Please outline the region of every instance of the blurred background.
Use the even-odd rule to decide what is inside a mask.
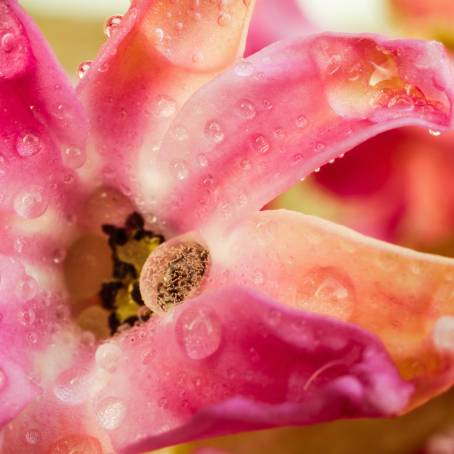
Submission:
[[[271,204],[269,208],[286,207],[325,217],[350,226],[371,235],[421,250],[454,256],[454,137],[449,133],[440,138],[438,132],[403,130],[375,138],[332,165],[325,166],[317,176],[297,186]],[[208,454],[232,453],[237,454],[269,453],[308,454],[322,453],[331,454],[404,454],[409,453],[454,454],[454,392],[450,392],[406,416],[391,420],[342,421],[310,427],[272,430],[211,440],[162,451],[169,452]],[[450,48],[454,40],[454,0],[299,0],[306,19],[320,29],[350,32],[378,32],[386,34],[440,39]],[[129,0],[22,0],[21,4],[31,13],[48,39],[70,77],[76,82],[79,63],[93,59],[105,38],[103,29],[108,16],[121,15],[129,7]]]

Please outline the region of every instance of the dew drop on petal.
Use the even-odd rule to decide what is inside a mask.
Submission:
[[[68,147],[63,150],[63,160],[66,166],[75,169],[82,167],[85,162],[87,158],[85,150],[81,149],[77,147]]]
[[[428,130],[429,134],[435,137],[437,137],[441,135],[441,132],[437,130],[429,129]]]
[[[155,109],[155,116],[163,118],[169,118],[175,115],[177,109],[177,105],[174,99],[168,96],[162,95],[157,98]]]
[[[35,155],[42,149],[42,145],[39,137],[30,133],[28,133],[21,136],[17,139],[16,145],[16,149],[18,154],[23,157],[29,157]]]
[[[204,307],[188,307],[179,317],[175,327],[177,340],[189,358],[196,360],[206,359],[216,353],[220,347],[222,338],[222,328],[221,323],[216,314],[208,308]]]
[[[218,19],[217,21],[220,26],[227,26],[231,23],[232,19],[232,15],[224,11],[221,11],[218,17]]]
[[[92,61],[84,61],[80,63],[78,70],[78,75],[81,80],[87,73],[90,69],[92,65]]]
[[[301,129],[305,128],[308,122],[307,118],[303,115],[301,115],[296,118],[295,123],[296,127]]]
[[[172,169],[174,173],[177,180],[182,181],[188,178],[189,174],[189,170],[187,164],[183,161],[179,161],[172,164]]]
[[[59,375],[55,383],[53,390],[54,394],[59,400],[68,405],[78,405],[88,399],[89,395],[87,391],[89,383],[88,375],[86,370],[74,367],[76,368],[66,370]]]
[[[18,318],[21,324],[25,326],[29,326],[33,324],[35,322],[36,318],[35,312],[31,309],[23,309],[18,312]]]
[[[60,439],[49,448],[49,454],[102,454],[103,452],[100,442],[95,438],[90,435],[69,435]]]
[[[95,355],[95,360],[97,365],[101,368],[109,372],[112,372],[116,370],[119,361],[121,357],[121,349],[115,343],[110,342],[100,345],[97,349]]]
[[[17,214],[22,217],[30,219],[32,218],[36,218],[44,214],[47,209],[48,205],[48,201],[47,200],[40,190],[36,189],[35,190],[27,191],[22,192],[17,195],[14,200],[14,209]]]
[[[164,30],[161,28],[154,28],[152,32],[153,40],[154,38],[155,43],[160,43],[164,40],[165,34]]]
[[[180,141],[183,141],[188,139],[189,135],[188,131],[186,127],[182,125],[177,125],[174,129],[174,134],[176,139]]]
[[[253,149],[257,152],[261,154],[266,154],[270,149],[270,144],[264,135],[258,135],[254,137],[253,136],[251,144]]]
[[[224,139],[225,135],[222,126],[215,120],[210,120],[206,123],[204,131],[206,137],[216,143],[221,143]]]
[[[237,111],[239,116],[245,119],[249,120],[253,119],[256,115],[256,110],[254,104],[248,100],[239,100],[237,107]]]
[[[248,61],[244,60],[240,60],[242,61],[238,62],[234,69],[235,72],[238,76],[243,77],[248,77],[252,75],[254,71],[254,67],[252,63]]]
[[[109,397],[104,399],[97,405],[96,412],[96,417],[99,423],[104,429],[109,430],[114,430],[120,426],[125,417],[126,412],[126,408],[124,403],[120,400],[113,397]]]
[[[13,33],[9,32],[7,32],[1,37],[0,42],[1,49],[6,53],[10,53],[16,49],[17,45],[17,41],[16,37]]]
[[[240,162],[240,167],[244,170],[250,170],[252,167],[250,160],[244,159]]]
[[[121,15],[114,15],[109,18],[106,23],[104,28],[104,32],[107,37],[111,37],[112,35],[121,23],[122,17]]]
[[[26,442],[31,445],[35,445],[39,443],[41,440],[41,434],[39,430],[35,429],[30,429],[28,430],[27,430],[24,437]]]

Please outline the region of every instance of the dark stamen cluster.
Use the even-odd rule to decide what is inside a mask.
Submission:
[[[139,278],[142,267],[151,252],[164,242],[164,237],[144,228],[144,219],[139,213],[135,212],[128,217],[123,228],[108,224],[102,226],[102,230],[109,238],[108,243],[112,251],[113,269],[112,279],[103,283],[99,294],[103,308],[110,310],[109,321],[110,328],[113,335],[121,326],[127,325],[131,326],[140,321],[145,321],[151,314],[145,310],[139,287]]]

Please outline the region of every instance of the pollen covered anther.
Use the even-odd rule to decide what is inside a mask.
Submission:
[[[140,290],[145,303],[152,311],[167,311],[173,306],[181,303],[188,298],[197,294],[207,273],[209,265],[209,251],[196,241],[178,241],[174,243],[166,244],[160,247],[152,254],[144,265],[140,279]]]

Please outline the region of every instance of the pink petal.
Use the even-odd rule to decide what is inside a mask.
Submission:
[[[310,24],[303,15],[301,8],[296,0],[260,0],[255,8],[247,39],[247,43],[245,55],[248,56],[260,50],[271,43],[287,38],[293,38],[314,31],[314,27]]]
[[[119,368],[124,373],[115,375],[112,383],[99,398],[115,395],[116,399],[124,404],[128,416],[117,430],[112,431],[113,446],[124,453],[140,452],[194,439],[248,430],[294,424],[306,424],[343,417],[394,415],[403,409],[413,388],[401,380],[379,342],[372,336],[359,328],[320,316],[290,309],[254,292],[234,287],[206,294],[185,303],[153,327],[125,334],[121,344],[125,358]]]
[[[93,133],[92,152],[100,155],[94,161],[98,161],[104,182],[120,188],[134,199],[139,205],[144,203],[142,186],[147,186],[149,179],[148,170],[157,148],[177,112],[194,91],[234,62],[244,49],[246,31],[255,1],[234,0],[224,3],[209,0],[169,2],[135,1],[120,23],[110,29],[111,36],[79,85],[79,92],[89,115]],[[176,128],[175,133],[180,137],[185,137],[186,131]]]
[[[454,332],[454,312],[451,302],[454,291],[454,260],[413,251],[368,238],[348,229],[317,218],[282,210],[258,212],[224,236],[207,235],[204,239],[211,254],[212,266],[205,291],[234,283],[262,292],[280,303],[304,311],[314,312],[352,323],[378,336],[405,379],[415,385],[416,391],[411,405],[418,405],[447,389],[454,383],[454,342],[448,344],[449,334]]]
[[[67,150],[83,155],[87,131],[86,121],[82,109],[66,76],[35,26],[14,0],[1,3],[0,50],[1,57],[0,72],[0,102],[2,106],[0,117],[2,149],[0,155],[0,184],[2,188],[0,199],[0,212],[2,239],[0,251],[8,254],[17,253],[14,249],[14,242],[19,236],[20,227],[35,225],[34,220],[44,215],[53,216],[68,215],[74,207],[67,206],[77,202],[78,180],[73,168],[64,159]],[[35,233],[40,229],[33,227]]]
[[[203,88],[188,102],[175,120],[174,125],[183,125],[189,132],[187,141],[179,141],[170,131],[167,135],[150,172],[149,196],[155,196],[155,212],[173,231],[184,232],[213,222],[229,226],[249,212],[258,210],[280,193],[318,167],[342,154],[364,140],[385,130],[409,124],[446,130],[451,124],[452,81],[448,60],[441,46],[434,42],[386,40],[377,36],[322,34],[294,41],[275,44],[243,61]]]

